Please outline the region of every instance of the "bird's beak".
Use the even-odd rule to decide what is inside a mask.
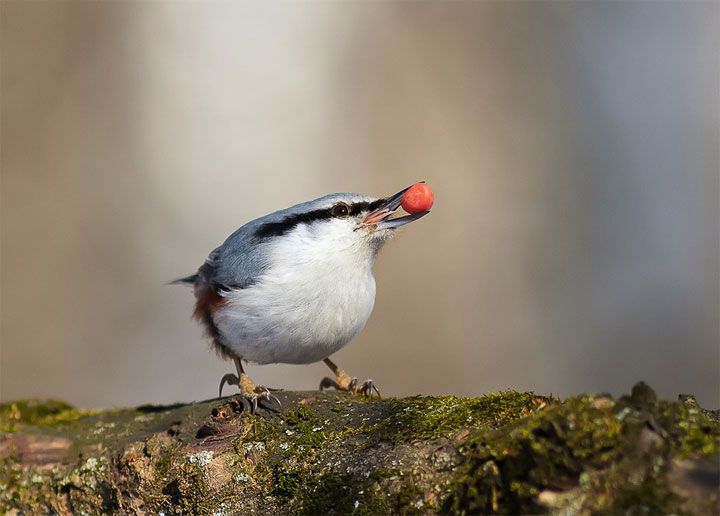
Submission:
[[[405,194],[410,187],[408,187],[386,199],[386,201],[376,210],[368,214],[363,221],[363,226],[376,225],[376,229],[387,229],[396,228],[414,221],[428,214],[429,211],[414,214],[389,220],[390,215],[400,207]]]

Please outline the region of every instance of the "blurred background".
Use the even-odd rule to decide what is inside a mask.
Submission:
[[[341,366],[361,379],[372,377],[386,395],[439,394],[476,395],[500,389],[532,390],[564,396],[586,391],[626,392],[641,378],[667,398],[691,391],[705,407],[720,406],[719,209],[720,44],[718,2],[196,2],[2,2],[2,284],[1,399],[56,397],[87,408],[208,399],[216,395],[219,378],[233,366],[216,358],[192,316],[192,290],[165,283],[195,271],[209,252],[243,223],[269,212],[331,192],[348,191],[384,196],[422,179],[433,186],[437,200],[432,215],[404,230],[381,254],[375,268],[378,286],[375,310],[364,332],[334,357]],[[314,389],[329,371],[321,364],[250,366],[248,371],[258,383],[288,389]]]

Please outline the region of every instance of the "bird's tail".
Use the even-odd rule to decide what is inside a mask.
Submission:
[[[198,277],[197,273],[189,276],[176,279],[168,283],[172,285],[185,284],[191,285],[195,283]]]

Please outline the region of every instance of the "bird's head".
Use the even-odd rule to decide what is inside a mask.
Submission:
[[[302,247],[313,246],[320,252],[351,251],[375,255],[387,240],[391,238],[397,228],[419,219],[430,212],[423,212],[395,218],[390,218],[399,207],[408,188],[397,193],[385,198],[378,198],[350,193],[334,193],[275,213],[271,220],[267,220],[256,229],[256,236],[263,238],[275,238],[288,239]]]

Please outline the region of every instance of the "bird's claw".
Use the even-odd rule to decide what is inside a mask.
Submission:
[[[225,384],[232,385],[237,385],[240,389],[240,393],[243,399],[248,401],[250,408],[250,413],[254,414],[257,410],[259,402],[276,403],[278,407],[282,407],[281,401],[264,386],[253,386],[250,390],[244,381],[250,379],[243,374],[243,384],[236,374],[228,373],[222,377],[219,388],[219,396],[222,397],[222,391]]]
[[[279,408],[283,408],[279,399],[274,395],[264,386],[256,386],[253,392],[241,392],[243,399],[247,400],[250,406],[250,414],[255,414],[260,403],[265,402],[269,404],[275,402]]]
[[[228,373],[223,376],[220,383],[219,388],[219,397],[222,397],[222,391],[225,384],[231,385],[235,385],[239,386],[239,379],[236,375],[232,373]]]
[[[262,401],[266,401],[269,403],[275,402],[279,407],[283,407],[279,399],[269,391],[270,390],[263,386],[259,386],[254,390],[258,393],[257,398]]]
[[[322,391],[325,389],[332,387],[338,390],[340,390],[340,389],[336,382],[330,378],[328,377],[323,377],[320,382],[319,386],[319,390]]]
[[[373,392],[377,394],[378,398],[381,398],[381,394],[375,385],[372,379],[365,380],[358,388],[358,378],[353,378],[348,380],[340,374],[336,381],[328,377],[325,377],[321,380],[319,388],[321,390],[332,387],[339,391],[345,391],[353,394],[357,394],[361,393],[366,396],[371,397]]]
[[[365,396],[372,397],[373,391],[377,394],[378,398],[381,398],[381,395],[378,389],[374,384],[373,379],[368,379],[359,387],[358,391],[363,393]]]

